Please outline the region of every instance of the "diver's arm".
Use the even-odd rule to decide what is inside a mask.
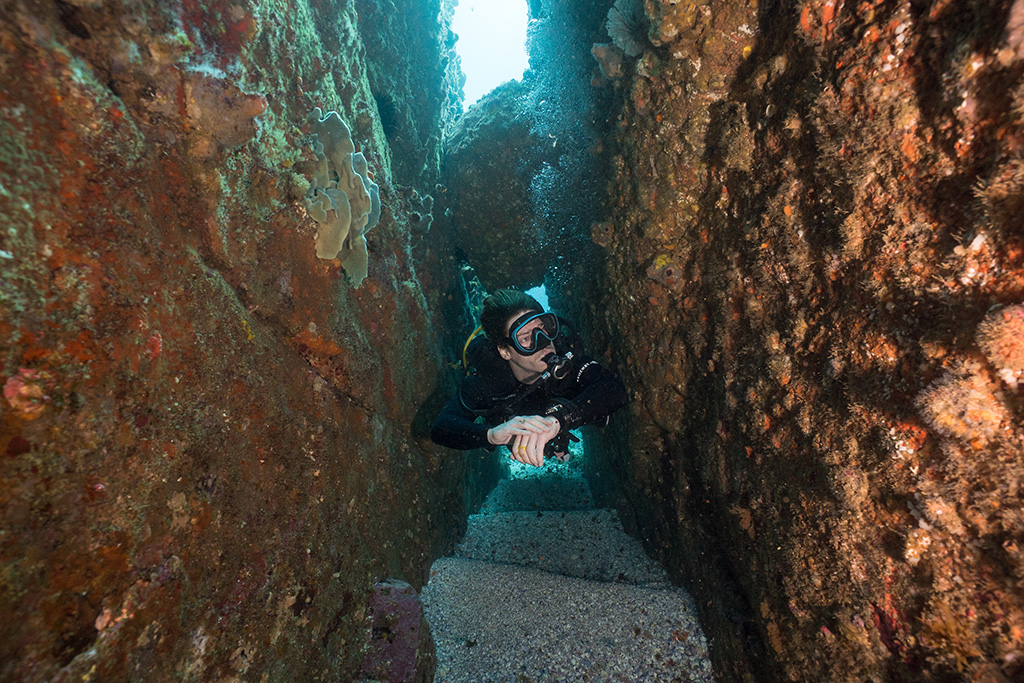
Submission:
[[[485,424],[474,423],[475,415],[462,404],[460,397],[455,396],[433,422],[430,438],[437,444],[451,448],[465,450],[476,448],[487,448],[491,449],[495,446],[509,443],[515,438],[524,436],[544,434],[552,429],[551,421],[538,416],[517,416],[504,423],[490,428]]]
[[[488,439],[489,426],[485,424],[478,424],[474,422],[476,416],[463,405],[460,397],[457,393],[448,403],[434,421],[431,428],[431,438],[434,443],[450,448],[464,450],[479,448],[494,448]]]
[[[618,377],[589,357],[582,357],[578,366],[572,370],[575,377],[575,382],[580,389],[571,399],[556,399],[546,411],[548,415],[557,418],[564,429],[572,429],[589,424],[598,424],[613,412],[628,403],[628,396],[624,385]]]
[[[475,422],[477,416],[487,413],[481,407],[493,404],[494,384],[476,375],[469,375],[463,379],[456,394],[447,404],[432,424],[431,439],[437,444],[451,448],[463,450],[478,448],[492,449],[496,446],[508,444],[515,438],[532,434],[542,434],[551,429],[551,421],[539,416],[518,415],[498,425],[480,424]]]

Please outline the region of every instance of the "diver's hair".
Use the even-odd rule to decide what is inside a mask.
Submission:
[[[506,332],[505,327],[511,318],[522,311],[532,311],[543,312],[543,307],[531,296],[522,291],[509,289],[502,289],[487,297],[484,301],[480,322],[488,339],[497,345],[505,344]]]

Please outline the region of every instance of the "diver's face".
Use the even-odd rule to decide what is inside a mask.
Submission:
[[[528,355],[534,356],[543,351],[550,348],[551,342],[547,336],[539,335],[535,341],[533,331],[539,329],[546,331],[543,321],[539,318],[528,322],[516,331],[516,341],[524,349],[531,350],[536,340],[537,348]],[[519,353],[517,349],[513,348],[514,352],[523,357],[529,357]]]
[[[541,350],[528,356],[521,354],[509,345],[502,345],[498,347],[500,355],[509,362],[516,379],[527,384],[535,380],[549,368],[544,360],[550,351]],[[541,321],[535,320],[529,322],[517,331],[517,340],[525,346],[529,345],[533,330],[542,325]],[[520,317],[526,311],[521,311],[510,317],[505,326],[506,337],[512,323]]]

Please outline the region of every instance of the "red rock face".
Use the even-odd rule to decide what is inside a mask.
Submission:
[[[309,152],[305,120],[314,105],[336,110],[350,122],[374,112],[351,10],[296,3],[294,16],[238,3],[7,3],[0,13],[0,211],[4,230],[0,242],[0,426],[0,613],[0,677],[5,680],[274,678],[352,680],[362,662],[367,599],[375,581],[392,575],[419,587],[431,560],[453,541],[479,479],[464,459],[446,460],[425,440],[421,413],[429,413],[449,351],[430,312],[454,282],[451,264],[419,245],[428,265],[417,275],[409,241],[407,192],[390,183],[387,144],[368,117],[357,143],[378,173],[387,213],[371,239],[370,276],[357,293],[338,264],[315,258],[314,225],[298,204],[303,178],[289,170]],[[344,49],[323,51],[325,41],[344,43]]]
[[[637,529],[693,588],[725,679],[822,680],[1017,680],[1024,674],[1023,521],[1020,515],[1024,426],[1019,379],[1019,313],[1024,294],[1023,86],[1015,3],[794,1],[769,3],[654,3],[652,34],[663,47],[645,52],[623,89],[608,229],[599,232],[608,267],[586,318],[622,345],[599,341],[633,388],[632,411],[616,447],[605,447],[594,469],[620,474],[619,501],[635,515]],[[666,263],[682,284],[664,277]]]
[[[433,680],[435,669],[433,646],[425,620],[423,604],[415,590],[408,583],[393,580],[376,584],[369,605],[371,635],[362,668],[362,675],[367,678],[404,683]],[[425,643],[430,651],[425,651]]]
[[[0,613],[0,679],[33,680],[186,679],[353,680],[362,662],[370,587],[390,575],[419,587],[427,564],[447,546],[492,469],[443,457],[425,443],[423,426],[450,388],[438,379],[459,347],[437,321],[462,313],[451,245],[436,230],[409,242],[412,192],[393,183],[387,135],[401,140],[405,120],[427,144],[423,157],[402,156],[402,178],[431,179],[443,98],[416,98],[441,71],[391,79],[392,70],[439,62],[445,31],[427,26],[424,59],[394,60],[395,50],[364,49],[354,27],[384,43],[406,44],[406,26],[375,6],[359,12],[319,1],[293,3],[288,12],[235,2],[7,3],[0,12],[0,386]],[[614,139],[594,145],[615,154],[607,214],[592,234],[608,256],[603,274],[562,272],[594,344],[634,390],[632,407],[605,444],[592,444],[596,480],[698,599],[721,677],[738,680],[1014,680],[1024,675],[1021,352],[1018,332],[1024,289],[1021,2],[783,0],[759,2],[651,3],[652,43],[620,80]],[[356,293],[339,264],[315,259],[312,223],[299,207],[308,148],[302,125],[314,105],[341,113],[377,176],[386,210],[370,241],[370,277]]]

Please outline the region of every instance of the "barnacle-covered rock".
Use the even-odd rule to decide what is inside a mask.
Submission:
[[[979,326],[976,334],[977,342],[1002,379],[1012,388],[1018,388],[1024,375],[1024,305],[1015,305],[998,309],[988,314]]]
[[[710,23],[712,12],[709,3],[699,0],[681,0],[674,2],[670,0],[652,3],[656,13],[652,16],[652,35],[657,46],[677,41],[687,49],[699,48],[699,39]]]
[[[924,417],[931,426],[944,435],[957,438],[979,449],[1000,435],[1009,416],[1007,409],[997,396],[998,388],[979,371],[968,364],[965,364],[945,374],[917,397],[917,403]]]

